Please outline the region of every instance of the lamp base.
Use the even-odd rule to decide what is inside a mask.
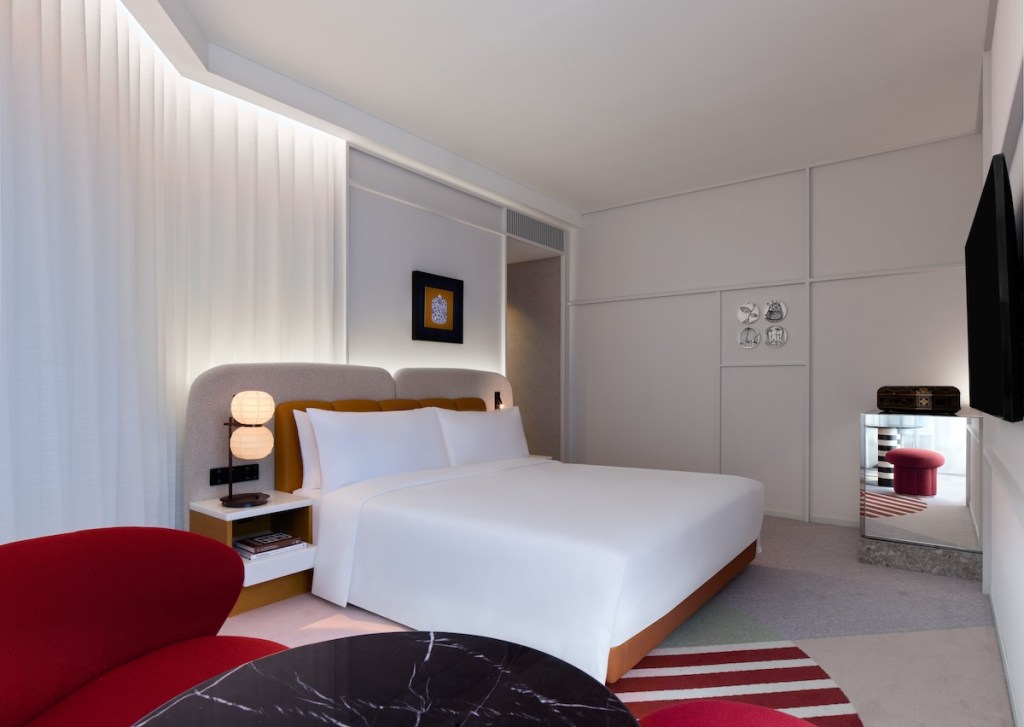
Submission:
[[[270,496],[266,493],[239,493],[221,497],[220,500],[224,507],[239,508],[259,506],[267,503]]]

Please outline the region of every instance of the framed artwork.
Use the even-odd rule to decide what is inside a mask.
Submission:
[[[433,341],[463,344],[463,281],[419,271],[412,271],[412,339]]]

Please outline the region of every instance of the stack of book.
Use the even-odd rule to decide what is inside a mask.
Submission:
[[[256,560],[289,551],[305,547],[307,543],[297,536],[282,532],[272,532],[238,539],[234,541],[234,549],[244,558],[248,560]]]

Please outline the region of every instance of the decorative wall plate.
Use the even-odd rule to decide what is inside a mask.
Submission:
[[[747,349],[751,349],[757,346],[760,342],[760,334],[756,329],[749,327],[745,327],[739,332],[738,339],[738,343],[741,348]]]
[[[755,303],[751,302],[747,302],[739,305],[736,314],[737,320],[742,324],[749,325],[759,320],[761,314],[759,306]]]
[[[765,305],[764,320],[772,322],[777,322],[783,320],[787,316],[788,308],[784,302],[779,300],[769,300]]]
[[[777,348],[785,345],[788,339],[788,333],[782,326],[774,325],[767,328],[765,332],[765,341],[766,345]]]

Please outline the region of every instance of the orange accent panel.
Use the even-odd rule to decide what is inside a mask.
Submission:
[[[373,400],[338,400],[331,403],[331,406],[323,408],[332,408],[337,411],[346,412],[377,412],[381,411],[381,407],[380,402]]]
[[[304,411],[309,408],[316,408],[329,410],[333,408],[329,402],[313,400],[284,402],[276,407],[274,420],[275,434],[275,489],[292,492],[302,486],[302,470],[301,453],[299,449],[297,427],[293,413],[296,409]],[[287,482],[287,486],[281,485]]]
[[[379,402],[381,411],[389,411],[412,410],[422,408],[426,405],[417,400],[405,399],[396,399],[392,400],[386,400]]]
[[[307,570],[243,588],[235,605],[229,615],[234,615],[311,591],[312,575],[312,570]]]
[[[455,400],[447,398],[429,398],[427,399],[422,399],[421,404],[426,407],[436,407],[449,410],[457,410],[457,405]]]

